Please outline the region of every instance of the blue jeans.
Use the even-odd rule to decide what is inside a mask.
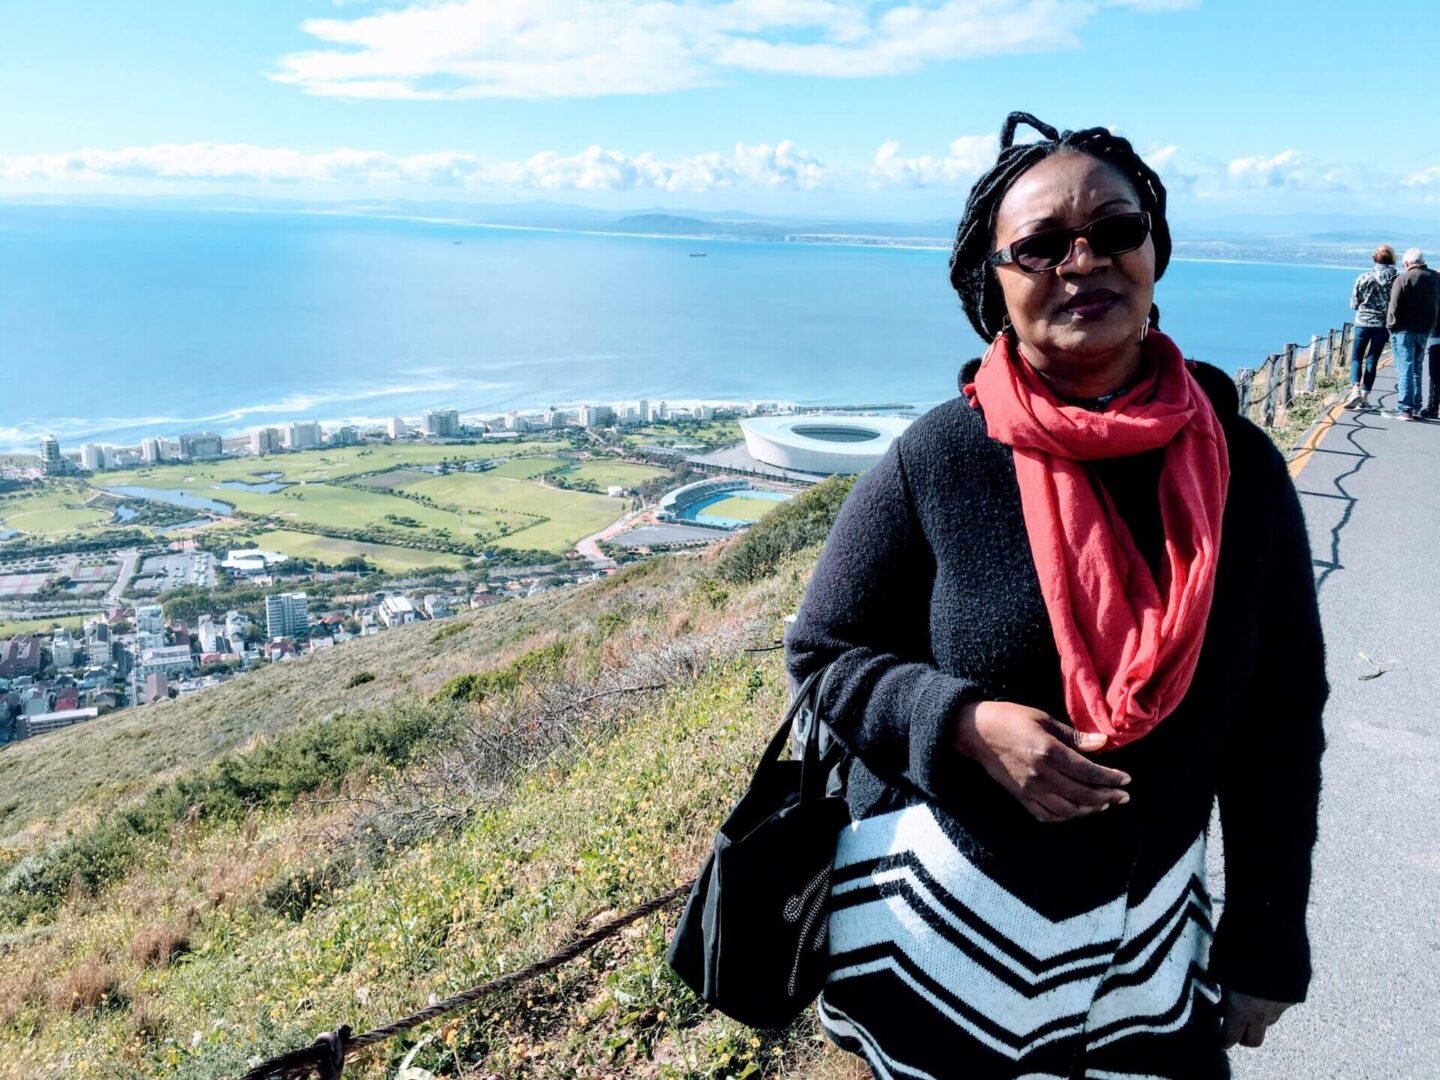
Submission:
[[[1362,385],[1362,360],[1363,362],[1363,389],[1367,394],[1373,387],[1379,358],[1389,337],[1389,331],[1383,327],[1368,327],[1356,326],[1353,333],[1350,365],[1352,385]]]
[[[1421,366],[1428,340],[1428,333],[1397,331],[1393,335],[1393,349],[1396,363],[1399,395],[1395,408],[1397,412],[1417,414],[1421,411]]]

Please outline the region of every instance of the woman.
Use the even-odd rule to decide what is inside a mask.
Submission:
[[[1397,276],[1395,248],[1388,244],[1380,244],[1372,255],[1374,267],[1357,278],[1353,287],[1350,305],[1356,312],[1356,316],[1350,361],[1352,386],[1344,403],[1345,409],[1356,410],[1368,407],[1368,398],[1374,383],[1379,358],[1389,337],[1386,322],[1392,286]]]
[[[829,1035],[885,1078],[1227,1077],[1227,1045],[1259,1046],[1268,1024],[1305,995],[1311,969],[1304,920],[1317,815],[1322,706],[1328,694],[1306,531],[1284,461],[1264,434],[1239,415],[1232,380],[1210,366],[1189,364],[1154,326],[1153,289],[1171,254],[1163,185],[1126,141],[1101,128],[1061,133],[1021,113],[1005,122],[998,164],[973,187],[952,255],[951,280],[989,352],[960,372],[961,395],[918,419],[855,488],[835,523],[786,644],[793,676],[833,665],[820,710],[848,755],[841,769],[853,821],[836,848],[828,939],[832,965],[819,1008]],[[1227,881],[1220,916],[1205,887],[1206,830],[1219,795]],[[1020,122],[1041,132],[1042,142],[1013,144]]]

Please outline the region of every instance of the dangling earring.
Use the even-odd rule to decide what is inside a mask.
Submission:
[[[1148,320],[1143,324],[1139,334],[1139,341],[1143,344],[1146,339],[1150,328],[1150,324]]]

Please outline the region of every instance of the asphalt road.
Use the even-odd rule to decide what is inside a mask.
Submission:
[[[1283,1017],[1259,1050],[1238,1049],[1231,1055],[1237,1080],[1328,1078],[1360,1080],[1440,1080],[1440,423],[1404,423],[1369,413],[1345,413],[1306,461],[1296,481],[1306,513],[1319,584],[1332,694],[1326,715],[1327,738],[1321,823],[1309,920],[1316,974],[1308,1002]],[[1394,402],[1394,368],[1385,368],[1376,383],[1382,405]]]

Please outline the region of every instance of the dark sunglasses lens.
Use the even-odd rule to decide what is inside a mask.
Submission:
[[[1034,234],[1016,242],[1012,248],[1015,260],[1022,268],[1034,272],[1053,268],[1066,260],[1072,245],[1074,234],[1067,230],[1053,230]]]
[[[1143,244],[1149,232],[1149,226],[1144,216],[1139,214],[1124,214],[1100,220],[1091,225],[1089,236],[1092,248],[1100,255],[1114,255],[1134,250]]]

